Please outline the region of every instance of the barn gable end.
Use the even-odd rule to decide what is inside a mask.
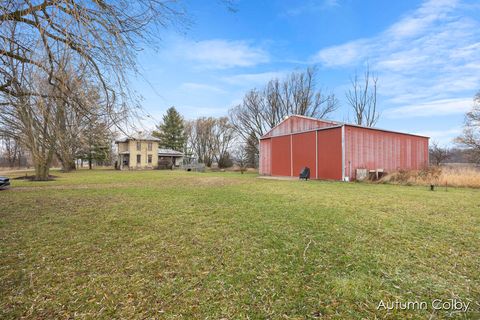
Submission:
[[[307,131],[312,130],[319,128],[323,128],[327,127],[336,126],[341,123],[333,121],[327,120],[317,119],[304,116],[296,115],[292,115],[287,118],[281,122],[264,135],[263,134],[262,138],[266,138],[276,136]]]

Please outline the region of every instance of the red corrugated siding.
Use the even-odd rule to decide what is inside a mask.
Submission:
[[[269,132],[262,137],[269,137],[287,134],[292,133],[301,132],[311,130],[318,128],[321,128],[338,125],[337,124],[326,121],[308,118],[293,115],[286,120],[282,122],[277,126],[275,127]]]
[[[381,169],[390,172],[400,169],[420,169],[428,165],[428,138],[404,134],[373,130],[365,128],[353,127],[345,125],[345,175],[351,178],[355,178],[357,168],[365,168],[370,170]]]
[[[302,168],[306,167],[310,167],[310,175],[313,180],[316,176],[316,147],[315,149],[316,137],[315,132],[308,132],[306,133],[296,134],[292,135],[293,167],[293,175],[297,177],[300,173]]]
[[[325,179],[342,180],[342,128],[332,128],[334,129],[321,130],[317,132],[318,138],[318,179]]]
[[[259,173],[262,175],[271,175],[271,139],[262,139],[264,140],[260,140],[259,149],[260,147],[259,168]]]
[[[270,134],[277,135],[284,135],[260,140],[260,153],[259,170],[260,174],[282,176],[298,176],[301,169],[306,166],[310,167],[312,180],[317,176],[316,168],[318,165],[318,178],[342,180],[342,127],[293,134],[289,133],[333,126],[335,124],[296,116],[292,116],[273,130]],[[428,165],[428,138],[405,134],[345,125],[345,176],[355,179],[356,168],[381,169],[390,172],[400,169],[420,169]],[[316,135],[318,139],[318,147],[315,143]],[[319,164],[314,163],[316,157]],[[317,148],[318,153],[314,154]]]
[[[291,155],[290,153],[291,135],[286,136],[276,137],[271,138],[271,156],[272,160],[271,167],[271,175],[278,176],[291,176]]]

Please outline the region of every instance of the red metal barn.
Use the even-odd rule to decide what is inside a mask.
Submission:
[[[325,120],[320,120],[302,116],[294,115],[287,118],[260,138],[260,152],[259,171],[262,175],[298,177],[302,167],[309,167],[312,179],[352,180],[356,178],[357,169],[378,170],[390,172],[402,169],[420,169],[428,165],[428,137],[371,128]]]

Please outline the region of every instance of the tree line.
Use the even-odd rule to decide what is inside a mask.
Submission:
[[[185,120],[175,108],[171,107],[166,112],[161,122],[152,133],[153,136],[159,138],[159,147],[184,152],[187,156],[192,157],[209,167],[214,163],[218,163],[221,168],[229,167],[234,163],[230,154],[235,138],[235,132],[227,117],[221,117],[217,118],[211,117],[203,117],[193,120]]]

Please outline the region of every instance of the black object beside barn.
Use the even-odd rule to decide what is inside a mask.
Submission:
[[[304,167],[301,172],[299,176],[300,179],[304,179],[306,180],[310,179],[310,168],[306,167]]]

